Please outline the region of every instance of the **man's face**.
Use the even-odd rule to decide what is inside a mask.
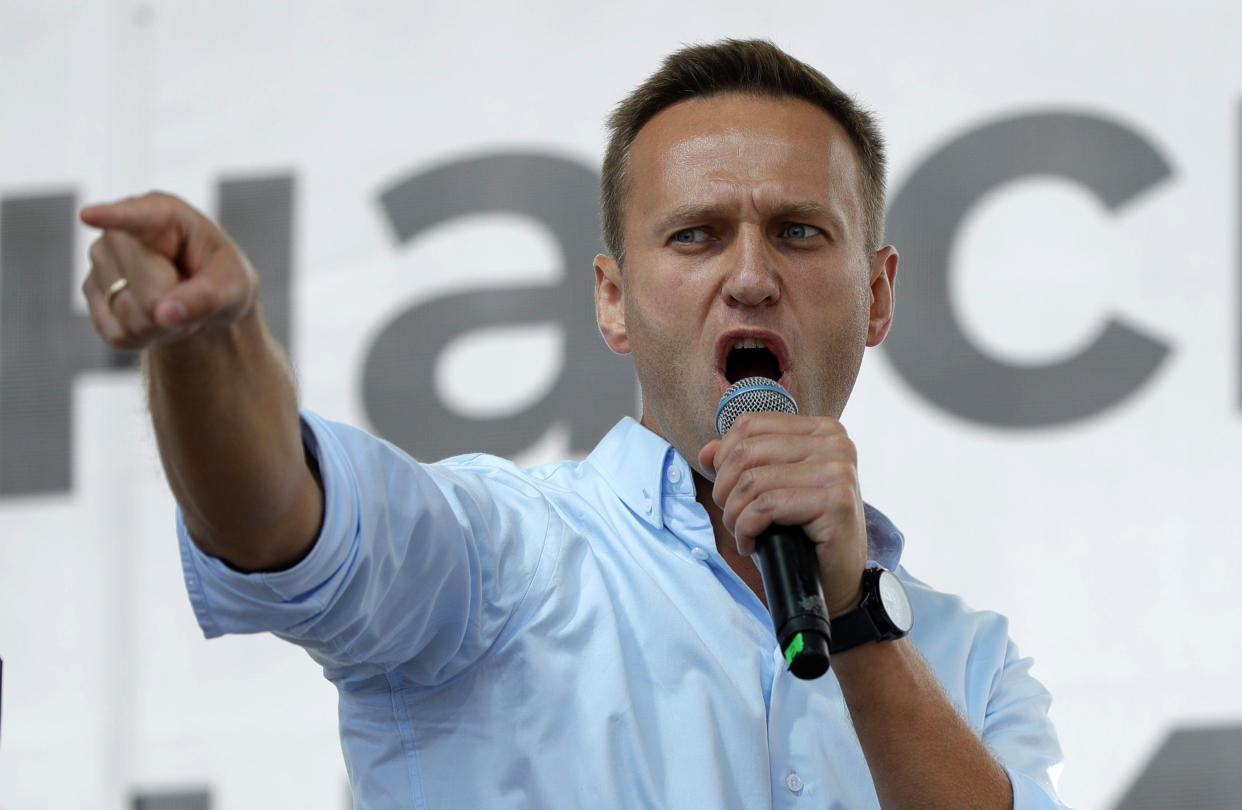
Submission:
[[[632,352],[643,395],[642,424],[667,439],[694,465],[700,448],[716,436],[712,415],[722,393],[735,379],[756,374],[776,379],[794,396],[802,413],[839,417],[854,383],[865,346],[878,344],[888,329],[897,259],[890,247],[873,255],[866,247],[857,155],[845,131],[827,113],[805,101],[727,94],[685,101],[664,110],[643,127],[631,147],[625,215],[626,264],[623,272],[610,257],[597,257],[597,312],[602,332],[615,352]]]

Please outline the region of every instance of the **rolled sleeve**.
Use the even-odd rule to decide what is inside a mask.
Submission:
[[[244,573],[201,551],[191,539],[180,508],[177,512],[177,527],[184,577],[194,613],[205,636],[211,638],[226,634],[288,631],[312,621],[328,605],[336,583],[345,575],[350,558],[357,553],[360,504],[354,478],[347,464],[345,451],[323,421],[313,414],[303,413],[302,438],[309,453],[317,459],[325,496],[323,524],[311,552],[291,569],[267,573]]]
[[[1043,685],[1030,674],[1032,659],[1019,657],[1016,645],[1007,640],[1004,666],[998,674],[989,700],[983,735],[1009,776],[1013,790],[1015,810],[1052,810],[1066,807],[1058,798],[1051,775],[1063,759],[1056,733],[1048,714],[1051,697]]]
[[[906,584],[917,617],[911,636],[935,671],[946,693],[1010,778],[1016,810],[1039,810],[1065,807],[1058,798],[1053,778],[1062,760],[1062,752],[1048,712],[1052,700],[1048,691],[1031,673],[1033,659],[1020,657],[1017,646],[1009,637],[1009,621],[999,613],[971,610],[960,598],[934,590],[901,568],[898,573]]]
[[[323,526],[309,555],[293,567],[274,573],[242,573],[195,547],[179,514],[178,530],[186,584],[197,620],[206,636],[269,631],[303,647],[333,675],[366,663],[384,669],[401,664],[415,681],[440,683],[483,654],[531,589],[548,537],[549,507],[509,463],[483,455],[431,465],[420,464],[394,446],[356,429],[302,412],[304,444],[319,463],[325,498]]]

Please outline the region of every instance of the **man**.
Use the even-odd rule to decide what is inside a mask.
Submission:
[[[102,228],[84,289],[97,330],[113,346],[143,348],[159,450],[176,499],[188,590],[204,633],[271,631],[305,647],[341,692],[341,740],[360,807],[1011,807],[1059,807],[1047,771],[1060,758],[1043,688],[1029,676],[998,615],[974,613],[899,569],[902,536],[860,496],[854,447],[839,421],[866,347],[880,343],[891,322],[897,253],[882,243],[884,152],[870,118],[820,74],[765,42],[728,42],[682,50],[617,108],[604,173],[604,220],[609,252],[595,259],[597,319],[611,349],[633,355],[643,394],[641,424],[624,419],[585,460],[524,471],[493,457],[471,456],[423,466],[364,433],[297,410],[292,379],[257,309],[257,275],[225,233],[177,199],[156,193],[82,211],[84,222]],[[912,632],[855,639],[820,680],[798,681],[786,670],[765,608],[763,584],[752,558],[756,536],[771,524],[801,526],[814,544],[829,615],[849,621],[876,580],[870,564],[897,570],[918,619]],[[751,373],[775,378],[796,397],[803,414],[747,414],[717,440],[712,410],[731,381]]]

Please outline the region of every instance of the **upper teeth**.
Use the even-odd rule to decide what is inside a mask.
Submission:
[[[751,349],[766,348],[765,343],[760,339],[752,337],[744,337],[737,340],[732,348],[737,349]]]

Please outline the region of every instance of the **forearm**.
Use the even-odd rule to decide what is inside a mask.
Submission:
[[[834,656],[831,663],[839,681],[882,806],[888,810],[902,808],[1012,808],[1012,788],[1004,770],[952,706],[924,660],[909,639],[895,641],[865,644]]]
[[[244,570],[267,570],[288,566],[305,555],[315,540],[322,515],[322,494],[316,474],[305,458],[292,376],[282,353],[264,326],[257,306],[241,319],[227,326],[206,328],[185,339],[148,348],[144,353],[150,407],[163,467],[192,537],[201,549]]]

